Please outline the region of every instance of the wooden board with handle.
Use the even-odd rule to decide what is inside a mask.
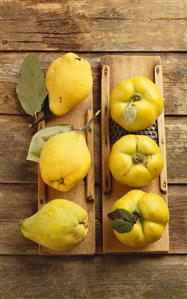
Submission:
[[[111,143],[112,126],[110,126],[109,99],[110,92],[115,85],[121,81],[136,75],[146,76],[157,84],[163,94],[162,77],[162,70],[160,56],[111,56],[107,55],[102,58],[102,80],[101,105],[102,109],[101,114],[102,153],[102,213],[103,235],[103,253],[167,253],[169,250],[169,228],[167,226],[161,239],[154,243],[142,249],[134,249],[120,243],[115,237],[109,224],[107,214],[109,213],[114,202],[126,193],[133,188],[128,187],[119,183],[111,176],[108,165]],[[158,137],[158,143],[161,149],[164,159],[164,167],[160,176],[157,178],[150,184],[142,189],[145,191],[159,194],[168,202],[167,178],[166,165],[166,149],[165,138],[164,115],[164,110],[156,123],[155,129]]]
[[[87,236],[83,242],[77,246],[73,250],[66,252],[59,252],[51,251],[46,248],[39,246],[39,253],[47,255],[91,255],[95,253],[95,216],[94,181],[94,162],[93,139],[93,123],[88,131],[87,131],[85,136],[89,150],[90,150],[91,156],[92,161],[90,169],[85,179],[80,182],[73,188],[67,192],[61,192],[54,189],[46,185],[41,178],[39,170],[38,173],[38,210],[45,204],[49,201],[56,198],[62,198],[73,201],[78,204],[86,210],[88,214],[89,220],[88,224],[89,226],[89,231]],[[93,101],[92,94],[91,92],[87,99],[80,104],[69,112],[61,117],[55,117],[51,120],[46,123],[43,121],[40,122],[38,127],[39,129],[50,126],[58,124],[72,124],[76,128],[81,128],[92,118],[93,114]]]

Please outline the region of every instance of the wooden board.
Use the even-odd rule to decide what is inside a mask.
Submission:
[[[93,258],[83,257],[76,258],[72,257],[64,258],[60,257],[50,258],[46,258],[42,256],[0,256],[0,270],[1,274],[0,287],[0,291],[1,299],[27,299],[49,299],[53,298],[58,299],[133,299],[186,299],[187,287],[187,256],[160,256],[155,257],[151,256],[112,256],[98,256]]]
[[[95,253],[95,207],[94,184],[94,169],[93,136],[93,123],[91,128],[86,134],[86,138],[87,142],[91,155],[92,163],[89,171],[85,179],[80,182],[73,188],[67,192],[60,192],[46,185],[41,178],[40,173],[38,173],[38,210],[49,201],[56,198],[62,198],[66,199],[71,200],[81,206],[87,211],[89,219],[89,231],[87,236],[83,242],[70,251],[65,253],[51,251],[46,248],[39,246],[39,254],[60,255],[80,255],[87,254],[91,255]],[[49,126],[59,124],[72,124],[76,128],[80,128],[84,126],[93,115],[93,105],[92,92],[86,100],[73,109],[62,117],[55,117],[50,121],[45,124],[43,120],[39,123],[39,127]]]
[[[56,1],[32,1],[24,0],[10,1],[0,0],[0,17],[1,21],[0,41],[1,39],[0,48],[3,51],[9,50],[16,51],[39,50],[52,51],[56,50],[65,51],[125,51],[157,51],[185,51],[187,48],[187,41],[186,37],[187,31],[186,2],[179,0],[153,0],[149,1],[125,0],[107,1],[109,0],[95,1],[86,0]]]
[[[114,202],[130,190],[133,189],[115,181],[110,174],[108,166],[108,162],[111,143],[110,139],[111,129],[109,123],[109,95],[113,87],[122,80],[137,75],[142,75],[147,77],[154,81],[158,85],[162,93],[162,73],[160,57],[156,56],[104,56],[102,60],[102,119],[101,123],[102,143],[102,202],[103,224],[103,253],[126,253],[131,252],[152,253],[169,252],[169,230],[167,226],[161,239],[154,243],[142,249],[134,249],[122,244],[117,240],[112,232],[107,216]],[[165,141],[164,111],[157,120],[158,142],[164,158],[164,167],[160,176],[157,178],[150,184],[142,189],[148,192],[153,192],[161,195],[166,201],[168,200],[167,189],[166,157]]]

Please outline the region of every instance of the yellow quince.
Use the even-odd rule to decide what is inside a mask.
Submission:
[[[40,170],[43,181],[48,185],[52,187],[57,190],[65,192],[69,190],[85,177],[90,167],[91,162],[91,158],[90,154],[85,138],[83,131],[77,131],[73,130],[73,131],[58,134],[50,138],[44,145],[41,152],[39,163]]]
[[[88,95],[92,89],[93,81],[91,67],[88,61],[73,53],[67,53],[54,61],[50,66],[47,72],[46,77],[46,84],[49,96],[49,107],[52,112],[57,116],[61,116],[72,109],[75,106],[84,100]]]
[[[86,211],[80,206],[70,201],[63,199],[54,199],[49,202],[44,206],[36,213],[30,217],[22,221],[20,228],[23,236],[51,250],[58,251],[67,251],[72,249],[79,244],[84,240],[88,232],[88,216]]]
[[[154,140],[147,136],[143,135],[127,135],[122,137],[113,145],[110,156],[109,160],[109,164],[110,170],[114,178],[119,182],[126,185],[133,187],[142,187],[148,184],[161,173],[163,166],[163,158],[160,149]]]
[[[111,93],[110,100],[110,106],[112,119],[118,123],[122,127],[128,131],[139,131],[148,127],[154,123],[163,110],[163,100],[159,88],[152,81],[145,77],[141,76],[136,76],[129,79],[122,81],[116,85],[113,89]]]
[[[168,208],[165,201],[160,195],[153,193],[147,193],[140,190],[131,190],[114,203],[111,213],[107,214],[112,228],[115,235],[120,242],[126,245],[136,248],[141,248],[160,239],[163,234],[164,230],[169,219],[169,213]]]

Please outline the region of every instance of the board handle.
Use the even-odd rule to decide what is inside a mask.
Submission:
[[[163,155],[164,160],[164,164],[163,169],[160,175],[160,188],[163,193],[166,193],[167,191],[167,173],[166,156],[165,129],[164,108],[163,111],[157,120],[158,132],[158,140],[159,146]],[[159,64],[154,66],[154,73],[155,83],[158,87],[160,90],[162,97],[163,95],[163,85],[162,66]]]
[[[87,201],[92,202],[94,201],[94,156],[93,137],[93,122],[90,127],[86,132],[86,139],[87,143],[91,156],[91,166],[87,174],[86,179],[86,197]],[[88,109],[86,112],[85,123],[87,124],[89,120],[93,117],[93,113],[91,109]]]
[[[42,180],[39,167],[38,168],[38,210],[42,208],[46,203],[46,186],[43,180]],[[44,115],[44,112],[43,111],[38,113],[38,118],[39,116],[42,120],[38,123],[38,130],[45,128],[45,120],[43,119]]]
[[[101,100],[101,134],[102,140],[101,138],[102,148],[102,185],[103,191],[106,195],[107,194],[111,192],[111,180],[110,171],[108,166],[110,153],[110,131],[109,122],[110,118],[109,109],[110,84],[110,67],[107,65],[103,65],[102,70],[101,94],[102,99]]]

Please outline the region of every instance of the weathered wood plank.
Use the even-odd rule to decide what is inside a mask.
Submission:
[[[36,163],[27,161],[25,160],[26,158],[29,145],[34,129],[28,128],[29,119],[28,117],[20,116],[10,116],[4,115],[0,116],[1,136],[1,155],[5,158],[0,160],[0,182],[22,182],[20,183],[36,182]],[[182,184],[187,183],[187,161],[186,157],[187,153],[187,117],[166,117],[167,164],[168,172],[168,182],[177,184],[180,183]],[[99,117],[95,124],[94,134],[95,166],[95,177],[96,183],[100,183],[101,164],[100,149],[100,132]]]
[[[38,247],[32,242],[23,238],[19,230],[19,222],[26,217],[30,216],[37,211],[37,184],[1,184],[0,187],[1,191],[0,204],[0,254],[6,255],[7,254],[13,255],[14,254],[19,255],[34,254],[38,254]],[[183,233],[187,231],[187,207],[186,203],[187,193],[187,185],[169,185],[169,198],[170,220],[170,253],[185,253],[187,246],[187,234]],[[101,193],[100,186],[96,185],[95,189],[96,199],[96,228],[97,252],[101,252],[102,241],[101,232]]]
[[[187,209],[186,205],[187,193],[187,186],[181,185],[169,185],[169,195],[168,199],[170,215],[169,229],[170,239],[170,252],[175,253],[182,253],[187,252],[187,233],[186,235],[187,229]]]
[[[165,114],[168,115],[187,115],[187,101],[184,100],[187,98],[187,54],[183,54],[179,55],[161,55],[161,60],[163,68],[163,85],[164,89],[165,107]]]
[[[1,168],[0,176],[2,177],[2,181],[20,182],[36,182],[37,178],[36,174],[37,172],[37,164],[33,162],[26,161],[26,157],[31,139],[35,131],[33,128],[29,128],[29,117],[19,116],[0,116],[1,139],[0,150],[2,159],[0,161],[0,170]]]
[[[0,254],[37,254],[38,250],[38,246],[32,242],[24,238],[21,234],[19,230],[19,224],[21,220],[31,215],[37,211],[37,184],[28,184],[22,185],[16,184],[8,185],[1,184],[0,187],[1,192],[0,195],[0,232],[1,230],[0,239]]]
[[[18,298],[44,298],[83,299],[98,299],[102,298],[113,299],[118,299],[125,298],[130,299],[134,298],[143,299],[155,299],[159,298],[166,299],[170,298],[183,299],[186,297],[187,289],[187,256],[154,257],[116,256],[114,257],[110,256],[90,258],[57,257],[53,258],[37,257],[20,257],[0,257],[0,266],[1,278],[0,282],[1,298],[7,299]]]
[[[87,0],[73,1],[46,1],[42,2],[34,1],[18,0],[16,1],[1,1],[1,31],[0,35],[1,45],[1,50],[56,50],[67,51],[71,50],[82,51],[168,51],[183,51],[187,49],[187,12],[186,1],[170,0],[164,1],[160,0],[144,1],[128,0],[124,2],[123,0],[111,1],[91,1]]]
[[[165,106],[165,111],[166,115],[187,115],[187,101],[184,100],[187,96],[187,54],[162,54],[161,57],[163,68],[164,91],[164,95],[166,99]],[[0,53],[0,60],[0,113],[9,114],[25,114],[18,101],[15,90],[19,78],[20,68],[26,54],[20,53]],[[100,61],[101,55],[90,54],[82,55],[82,56],[89,60],[92,66],[94,81],[94,110],[99,109],[100,105]],[[61,55],[60,53],[50,53],[44,54],[38,53],[38,56],[45,72],[52,61]],[[132,56],[132,53],[127,54]]]
[[[187,183],[187,117],[183,118],[175,117],[169,117],[167,118],[166,119],[166,135],[167,165],[168,179],[168,183],[179,183],[184,184],[182,183]]]

